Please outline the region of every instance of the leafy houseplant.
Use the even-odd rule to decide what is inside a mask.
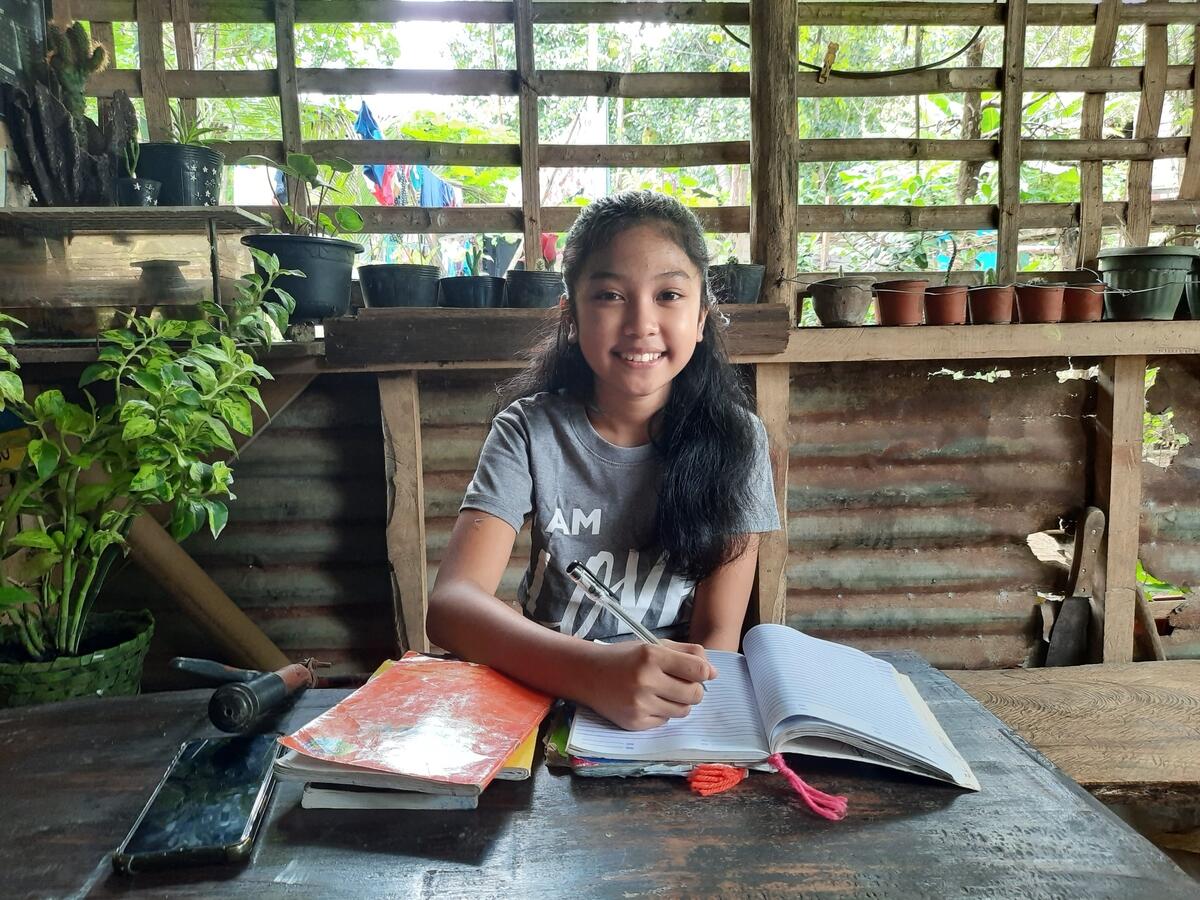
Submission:
[[[523,269],[515,269],[507,272],[507,306],[518,308],[551,308],[557,306],[565,291],[565,286],[561,274],[553,270],[553,263],[548,264],[545,258],[539,253],[533,272]]]
[[[136,170],[137,177],[158,181],[162,184],[159,200],[161,206],[196,206],[217,205],[219,201],[225,155],[208,146],[208,142],[224,129],[203,125],[197,116],[190,115],[179,103],[171,107],[173,141],[148,142],[142,146]]]
[[[958,325],[965,324],[967,320],[968,294],[966,285],[951,285],[950,280],[954,264],[958,255],[959,247],[953,236],[949,237],[952,247],[942,284],[926,288],[924,297],[925,323],[933,325]]]
[[[247,275],[228,310],[210,301],[202,304],[205,317],[194,322],[129,315],[123,326],[101,334],[99,358],[81,374],[78,403],[56,388],[31,396],[18,373],[9,328],[0,326],[0,403],[26,423],[33,436],[0,505],[1,610],[6,620],[0,631],[0,705],[95,691],[95,685],[56,686],[46,694],[32,676],[82,672],[85,663],[108,654],[96,633],[104,630],[101,616],[91,617],[93,603],[113,563],[122,555],[130,523],[151,506],[170,504],[170,533],[180,541],[206,524],[215,538],[226,525],[233,473],[225,462],[212,458],[236,450],[230,430],[247,435],[253,430],[251,404],[264,406],[255,384],[271,377],[250,352],[267,346],[287,318],[290,298],[274,286],[277,279],[288,275],[272,257],[256,255],[267,276]],[[105,692],[135,692],[138,680],[121,671],[99,689]],[[140,638],[142,654],[150,637]]]
[[[737,256],[730,256],[724,264],[709,266],[709,281],[711,289],[719,302],[730,303],[757,303],[765,270],[763,265],[739,263]]]
[[[994,268],[987,268],[985,272],[983,286],[969,288],[969,300],[970,320],[972,324],[1006,324],[1011,322],[1014,308],[1013,289],[1011,285],[999,285],[997,273]]]
[[[317,321],[346,314],[349,307],[351,276],[354,258],[363,248],[359,244],[333,236],[340,233],[355,233],[363,228],[362,216],[353,208],[329,203],[330,196],[342,192],[353,166],[341,157],[319,160],[308,154],[288,153],[285,164],[263,156],[246,156],[237,161],[243,165],[263,165],[281,173],[285,178],[286,197],[281,203],[283,216],[282,229],[273,221],[263,218],[262,224],[272,229],[270,233],[249,235],[242,238],[242,244],[276,255],[284,267],[306,273],[303,281],[288,276],[278,285],[295,297],[294,322]]]

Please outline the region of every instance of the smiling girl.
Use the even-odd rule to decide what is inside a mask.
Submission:
[[[538,689],[585,704],[624,728],[642,730],[686,714],[703,697],[702,682],[716,675],[703,649],[736,650],[756,568],[758,534],[779,528],[765,432],[723,352],[715,304],[707,286],[708,259],[703,230],[693,214],[673,199],[648,192],[626,192],[595,202],[582,212],[569,234],[563,255],[564,295],[557,334],[537,348],[530,367],[507,385],[506,403],[493,421],[430,595],[427,625],[431,641],[463,658],[488,664]],[[590,601],[564,573],[568,562],[578,559],[599,576],[644,626],[669,639],[659,646],[627,641],[629,628]],[[531,517],[531,560],[517,593],[524,615],[494,596],[522,526]]]

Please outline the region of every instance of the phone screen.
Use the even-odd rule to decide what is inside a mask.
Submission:
[[[264,810],[272,781],[271,770],[277,751],[277,733],[196,740],[185,743],[113,861],[121,871],[131,871],[185,862],[206,863],[240,859],[248,854],[259,816]]]

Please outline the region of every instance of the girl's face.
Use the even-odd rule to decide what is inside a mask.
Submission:
[[[589,255],[575,283],[575,321],[580,348],[595,377],[596,402],[605,411],[622,402],[653,403],[655,410],[666,404],[672,380],[687,364],[702,337],[707,311],[702,302],[702,274],[681,247],[659,226],[643,223],[620,232],[606,247]]]

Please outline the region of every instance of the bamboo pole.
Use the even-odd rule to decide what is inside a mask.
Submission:
[[[1001,283],[1015,281],[1018,269],[1021,145],[1021,122],[1023,103],[1024,62],[1027,0],[1009,0],[1006,6],[1002,76],[1002,95],[1000,135],[998,247],[997,275]]]
[[[1097,255],[1101,245],[1103,206],[1103,161],[1087,161],[1080,166],[1080,233],[1077,262],[1080,267],[1095,268]],[[1097,13],[1089,64],[1092,68],[1111,66],[1123,4],[1121,0],[1101,0]],[[1088,93],[1083,96],[1080,133],[1081,141],[1102,139],[1105,93]]]

